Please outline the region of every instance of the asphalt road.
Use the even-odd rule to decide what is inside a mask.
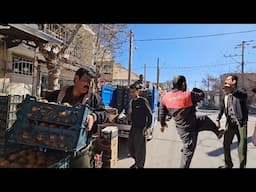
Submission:
[[[145,168],[179,168],[179,163],[180,161],[182,144],[180,139],[177,134],[174,121],[172,120],[168,122],[168,129],[162,134],[159,129],[159,123],[156,127],[154,131],[154,138],[147,143],[147,151]],[[223,138],[219,140],[216,137],[213,133],[206,131],[199,133],[198,141],[196,150],[190,168],[216,168],[219,166],[224,164],[223,145]],[[251,136],[253,132],[256,122],[256,116],[249,116],[248,129],[248,149],[247,164],[247,168],[256,168],[256,148],[251,142]],[[119,138],[119,153],[118,168],[127,168],[134,163],[132,158],[128,157],[129,152],[127,139]],[[235,136],[231,149],[231,153],[234,165],[234,168],[238,168],[239,164],[237,150],[237,140]],[[211,119],[215,120],[217,115],[217,111],[211,110],[201,110],[197,113],[208,115]],[[224,127],[225,123],[225,117],[223,117],[221,121],[221,126]]]

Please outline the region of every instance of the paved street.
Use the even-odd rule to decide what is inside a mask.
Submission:
[[[147,143],[147,154],[145,168],[178,168],[180,160],[182,144],[180,139],[177,134],[176,129],[174,125],[174,121],[172,119],[168,124],[169,128],[162,134],[159,129],[159,123],[154,132],[154,139]],[[223,148],[222,146],[223,138],[219,141],[213,133],[205,131],[200,133],[198,139],[198,144],[191,164],[191,168],[216,168],[224,163]],[[250,116],[248,126],[248,155],[247,168],[256,168],[256,147],[253,146],[251,142],[251,136],[253,132],[254,126],[256,122],[256,116]],[[129,168],[129,166],[133,164],[133,160],[127,156],[128,152],[127,145],[127,140],[123,139],[120,139],[119,144],[119,155],[118,168]],[[235,138],[232,145],[232,153],[231,153],[234,165],[234,168],[238,168],[239,164],[237,152],[237,139]],[[207,114],[211,119],[215,120],[217,115],[216,111],[200,111],[199,114]],[[225,124],[225,118],[222,118],[221,123],[223,128]]]

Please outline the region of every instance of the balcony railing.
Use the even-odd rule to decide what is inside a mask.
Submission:
[[[68,40],[69,33],[66,29],[64,25],[60,24],[40,24],[38,25],[39,29],[40,30],[41,30],[61,40],[65,42]]]

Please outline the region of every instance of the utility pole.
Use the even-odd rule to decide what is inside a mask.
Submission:
[[[244,63],[245,65],[244,60],[244,55],[245,45],[249,45],[249,43],[247,42],[251,42],[254,40],[250,40],[250,41],[242,41],[241,44],[237,45],[236,48],[240,48],[241,46],[242,55],[241,53],[242,58],[241,63],[241,71],[242,83],[242,87],[246,86],[244,84]]]
[[[144,84],[146,84],[146,64],[144,64]]]
[[[128,74],[128,86],[130,85],[131,81],[131,72],[132,60],[133,46],[133,33],[131,29],[129,35],[130,36],[129,51],[129,59]]]
[[[209,95],[210,82],[209,84],[209,75],[207,78],[207,89]]]
[[[237,62],[233,57],[241,56],[241,64],[240,62],[241,68],[241,77],[242,87],[246,86],[244,84],[244,64],[245,66],[244,57],[245,45],[251,45],[248,43],[254,41],[252,40],[248,41],[242,41],[240,45],[239,43],[235,48],[235,49],[240,48],[241,48],[241,53],[242,51],[241,55],[236,55],[238,54],[233,55],[229,55],[229,56],[224,55],[224,57],[230,57]]]
[[[244,47],[245,41],[242,41],[242,57],[241,66],[242,80],[242,84],[244,88]]]
[[[42,89],[41,91],[42,82],[42,78],[41,65],[38,65],[38,74],[37,85],[37,89],[36,93],[39,98],[41,95],[41,93]]]
[[[157,89],[159,89],[159,80],[160,74],[159,61],[159,57],[157,60]]]
[[[197,81],[194,81],[194,87],[196,88]]]

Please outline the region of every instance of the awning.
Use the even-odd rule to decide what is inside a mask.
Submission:
[[[18,45],[23,40],[28,41],[32,41],[36,43],[46,43],[50,42],[61,45],[61,44],[65,43],[63,41],[55,37],[37,29],[25,24],[2,24],[0,28],[0,34],[2,34],[6,36],[5,38],[7,42],[7,48],[13,47]]]

